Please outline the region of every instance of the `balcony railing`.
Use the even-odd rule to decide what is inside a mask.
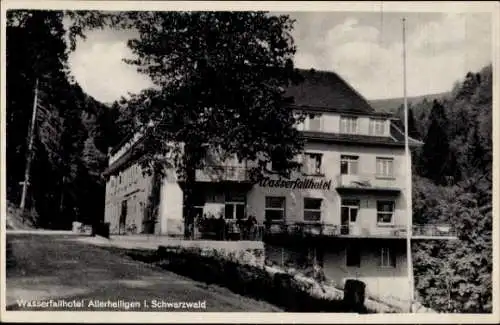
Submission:
[[[282,234],[304,237],[313,237],[317,236],[330,237],[387,238],[406,238],[407,234],[406,226],[402,225],[387,226],[370,228],[364,228],[352,225],[344,225],[320,223],[310,223],[300,222],[294,223],[272,222],[264,225],[264,235],[271,235]],[[433,238],[452,239],[457,237],[457,233],[451,226],[445,225],[414,225],[412,232],[412,239],[418,239]]]
[[[246,182],[250,181],[250,175],[249,168],[242,166],[206,166],[202,169],[196,169],[196,182],[219,182],[223,181],[236,182]],[[181,182],[183,179],[181,176],[179,179]]]
[[[415,225],[413,228],[413,238],[419,238],[426,239],[424,238],[445,237],[451,237],[455,238],[458,237],[458,231],[453,227],[449,225],[441,224],[437,224],[435,225]]]
[[[202,219],[198,220],[195,230],[195,238],[202,239],[231,240],[239,240],[262,241],[264,232],[264,228],[263,225],[259,224],[250,223],[248,219],[239,220],[231,219],[217,219]]]
[[[361,189],[384,190],[401,190],[402,178],[398,176],[390,177],[385,177],[379,176],[372,174],[341,174],[337,176],[337,188]]]

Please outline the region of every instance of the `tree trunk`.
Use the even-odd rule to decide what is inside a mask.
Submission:
[[[183,191],[183,202],[184,230],[184,235],[185,239],[192,239],[193,233],[194,220],[193,197],[194,187],[196,179],[195,180],[195,175],[196,170],[194,166],[186,166],[185,175],[185,185]]]
[[[60,217],[63,217],[64,204],[65,184],[65,177],[63,176],[61,184],[61,193],[60,197],[59,212]]]
[[[185,239],[192,239],[194,231],[194,215],[193,202],[194,196],[193,196],[196,179],[196,168],[198,160],[198,154],[201,148],[197,148],[196,146],[186,145],[184,149],[184,177],[183,200],[184,233]]]
[[[149,234],[154,234],[156,225],[158,220],[159,207],[161,198],[162,175],[159,171],[155,170],[152,176],[152,185],[150,189],[150,192],[147,198],[146,208],[144,212],[144,218],[145,222],[144,224],[145,232]],[[167,230],[167,236],[168,234],[168,228]]]

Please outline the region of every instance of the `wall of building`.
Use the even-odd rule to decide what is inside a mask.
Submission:
[[[325,251],[323,257],[323,269],[327,278],[331,279],[340,286],[342,287],[347,279],[358,279],[366,284],[366,290],[369,295],[374,297],[378,297],[386,301],[391,301],[395,303],[408,299],[409,287],[407,271],[405,244],[405,240],[395,240],[400,247],[393,246],[388,239],[375,245],[369,242],[361,243],[362,247],[361,252],[360,267],[346,266],[346,253],[345,246],[332,247]],[[381,266],[380,264],[382,247],[389,247],[394,250],[396,257],[396,267]]]
[[[377,200],[395,200],[395,212],[393,218],[393,225],[404,226],[406,218],[405,211],[406,206],[404,164],[404,149],[397,148],[365,147],[349,145],[308,143],[305,152],[322,154],[322,176],[310,176],[297,173],[291,175],[291,179],[300,178],[309,178],[331,182],[330,189],[297,189],[262,186],[257,182],[247,194],[246,209],[247,215],[253,214],[262,224],[265,214],[265,196],[282,196],[286,199],[286,222],[299,222],[304,220],[304,198],[322,198],[321,215],[321,221],[328,224],[341,225],[340,208],[342,198],[360,200],[360,208],[356,224],[362,233],[363,229],[384,232],[388,226],[377,225]],[[119,175],[111,177],[107,184],[106,215],[106,220],[112,223],[112,231],[117,232],[122,200],[127,200],[128,210],[127,224],[135,224],[139,233],[142,228],[143,213],[137,205],[146,207],[147,199],[147,190],[150,186],[150,176],[144,176],[135,165],[123,171]],[[339,180],[341,155],[359,155],[358,175],[366,175],[375,179],[377,157],[389,157],[394,159],[394,179],[384,180],[391,187],[401,189],[400,194],[387,194],[388,192],[380,191],[368,194],[362,191],[341,196],[336,189]],[[179,232],[183,226],[182,217],[182,209],[183,203],[182,190],[174,173],[170,170],[162,184],[160,204],[158,215],[159,225],[157,233]],[[203,213],[218,215],[224,213],[224,191],[219,188],[205,186],[206,200]],[[268,175],[272,179],[278,179],[277,175]]]
[[[331,181],[331,189],[295,189],[261,186],[257,183],[247,195],[248,213],[255,215],[259,221],[263,222],[265,213],[265,196],[284,196],[286,201],[286,222],[293,222],[303,221],[304,198],[319,198],[323,200],[321,210],[321,218],[324,223],[340,224],[340,206],[342,198],[356,198],[360,200],[360,211],[358,217],[358,221],[361,227],[366,227],[372,229],[377,226],[377,200],[395,200],[394,224],[404,226],[406,218],[405,213],[406,206],[404,164],[404,150],[400,148],[378,148],[341,145],[308,144],[305,151],[307,152],[323,154],[322,165],[323,176],[305,176],[299,173],[294,174],[289,178],[312,178],[319,180]],[[400,194],[395,195],[384,192],[365,194],[361,191],[357,194],[340,196],[336,189],[337,184],[340,173],[340,159],[343,154],[359,156],[358,174],[376,177],[376,157],[390,157],[394,159],[394,179],[389,180],[390,186],[401,189]],[[279,179],[275,176],[269,177],[273,179]]]
[[[378,228],[377,223],[377,200],[395,200],[394,225],[404,226],[406,217],[404,212],[406,207],[405,199],[404,150],[400,148],[378,148],[342,145],[309,144],[305,152],[323,153],[322,164],[323,176],[310,177],[297,173],[291,176],[291,180],[297,177],[304,178],[313,178],[319,180],[331,181],[330,189],[295,189],[261,186],[256,183],[247,194],[247,200],[246,204],[247,214],[253,214],[260,222],[264,221],[266,196],[284,196],[286,201],[286,222],[293,222],[303,221],[304,197],[323,199],[321,210],[321,221],[332,224],[340,224],[340,205],[342,197],[347,198],[355,198],[360,200],[360,209],[357,221],[360,228],[374,229]],[[399,195],[395,195],[382,192],[366,194],[361,191],[357,194],[351,194],[342,196],[335,190],[340,172],[340,158],[342,154],[355,155],[359,156],[358,174],[375,176],[376,170],[376,157],[390,157],[394,159],[394,179],[389,180],[391,187],[402,189]],[[171,173],[164,181],[161,194],[160,220],[174,220],[182,220],[182,191],[174,175]],[[206,191],[206,201],[203,213],[217,215],[224,212],[224,193],[208,187]],[[164,224],[161,228],[162,234],[166,231]],[[278,179],[273,175],[269,176],[273,179]]]
[[[355,239],[360,246],[360,267],[346,266],[346,245],[352,245],[353,241],[336,242],[331,245],[323,247],[321,249],[304,246],[300,248],[294,248],[287,246],[265,245],[265,258],[282,267],[292,267],[300,270],[304,268],[315,260],[322,266],[326,279],[334,282],[336,287],[343,288],[347,279],[356,279],[362,281],[366,284],[367,295],[377,298],[397,306],[404,307],[409,295],[409,286],[407,274],[407,266],[405,246],[405,240],[381,240],[377,242]],[[381,247],[390,249],[395,255],[395,266],[381,266]]]
[[[158,216],[159,226],[159,234],[167,235],[165,234],[178,235],[183,234],[184,225],[183,224],[183,193],[181,188],[177,182],[171,180],[171,171],[169,176],[163,179],[161,190],[161,196]]]
[[[151,187],[151,176],[144,175],[141,168],[138,164],[134,164],[120,172],[119,174],[110,176],[106,184],[105,221],[110,223],[110,232],[113,234],[123,233],[125,231],[129,233],[141,233],[143,229],[143,223],[145,210],[147,205],[149,192]],[[120,217],[122,209],[122,204],[126,204],[127,208],[127,214],[124,226],[120,227]]]

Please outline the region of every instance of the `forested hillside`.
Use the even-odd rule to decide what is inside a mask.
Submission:
[[[37,115],[33,143],[31,173],[26,204],[27,209],[26,217],[33,218],[36,226],[50,228],[68,228],[73,220],[91,222],[103,218],[104,204],[104,182],[100,175],[106,164],[106,155],[108,147],[114,145],[122,136],[116,122],[120,116],[118,105],[107,107],[84,93],[77,83],[72,83],[68,72],[67,59],[68,49],[64,40],[65,32],[62,22],[63,13],[55,11],[8,11],[6,64],[7,68],[7,82],[6,86],[7,100],[6,122],[7,200],[12,205],[19,205],[27,157],[28,138],[30,122],[32,117],[35,88],[38,88]]]
[[[427,241],[414,244],[414,264],[417,290],[422,303],[437,310],[451,312],[491,312],[492,308],[492,131],[492,68],[490,64],[477,73],[468,73],[462,81],[455,86],[447,99],[430,101],[426,100],[411,106],[410,127],[414,126],[416,130],[413,134],[424,140],[424,146],[413,152],[414,166],[413,198],[414,210],[414,223],[448,223],[457,227],[459,232],[459,241]]]
[[[376,110],[379,111],[393,113],[397,112],[398,108],[402,105],[404,101],[403,97],[396,98],[380,99],[369,100],[370,105]],[[442,93],[424,95],[408,97],[407,100],[410,107],[414,105],[418,104],[424,100],[431,101],[435,99],[441,100],[450,96],[450,92],[446,92]]]

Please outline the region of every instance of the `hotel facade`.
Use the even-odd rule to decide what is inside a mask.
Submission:
[[[250,179],[249,170],[251,162],[239,162],[233,158],[211,164],[196,173],[196,208],[200,215],[221,216],[227,222],[254,216],[260,226],[264,224],[263,238],[266,248],[266,258],[282,265],[296,266],[312,260],[322,266],[326,277],[342,287],[346,279],[357,279],[365,282],[368,295],[397,303],[407,300],[409,289],[406,247],[406,230],[410,212],[406,208],[411,191],[407,186],[406,160],[404,134],[402,122],[389,114],[375,111],[364,98],[335,73],[310,70],[301,72],[305,81],[288,89],[288,95],[295,97],[291,109],[308,113],[308,117],[298,127],[306,141],[304,151],[297,159],[302,163],[302,169],[285,178],[271,172],[255,182]],[[157,189],[159,200],[154,230],[147,230],[144,224],[147,203],[154,186],[152,176],[145,175],[129,153],[141,138],[137,133],[112,150],[109,155],[109,167],[105,174],[107,178],[105,221],[110,223],[111,234],[154,232],[159,235],[183,235],[183,203],[182,180],[177,179],[175,171],[169,170]],[[451,232],[444,226],[413,226],[413,240],[450,238]],[[409,138],[410,146],[419,146],[422,142]]]

